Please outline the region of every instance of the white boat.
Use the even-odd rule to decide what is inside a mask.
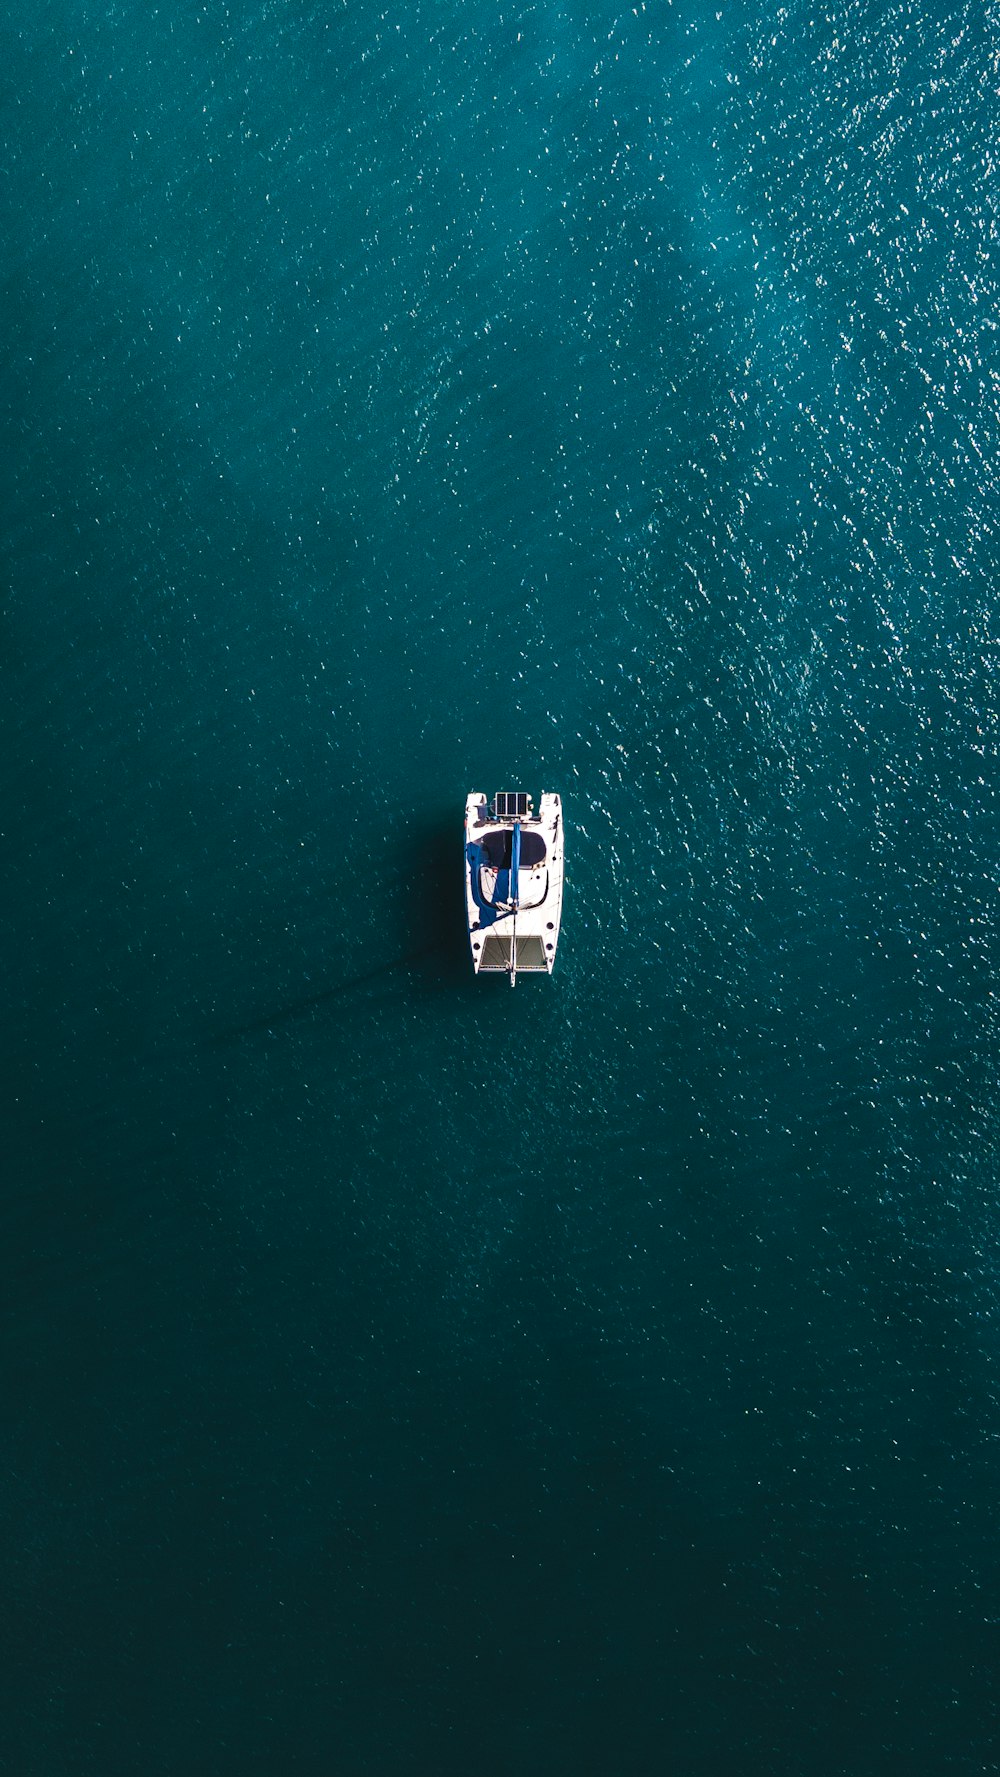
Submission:
[[[531,797],[522,792],[501,792],[489,806],[483,793],[468,795],[465,816],[465,883],[468,926],[474,973],[507,973],[513,986],[519,973],[552,973],[561,919],[564,872],[564,843],[561,799],[558,794],[542,793],[538,813],[533,812]]]

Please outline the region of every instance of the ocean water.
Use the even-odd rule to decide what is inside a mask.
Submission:
[[[184,0],[169,5],[17,4],[3,26],[4,259],[3,1048],[0,1769],[22,1776],[648,1777],[960,1777],[1000,1769],[994,1734],[1000,1627],[997,1184],[998,220],[1000,12],[969,0],[464,4]],[[461,918],[463,798],[505,786],[563,794],[569,871],[560,954],[552,981],[473,981]]]

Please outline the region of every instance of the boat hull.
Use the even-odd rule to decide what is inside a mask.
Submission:
[[[465,816],[465,897],[471,956],[475,974],[551,974],[555,963],[561,922],[564,872],[564,842],[561,797],[543,792],[537,813],[500,816],[494,810],[513,798],[497,799],[492,810],[481,792],[468,795]],[[519,829],[516,848],[513,842],[515,825]]]

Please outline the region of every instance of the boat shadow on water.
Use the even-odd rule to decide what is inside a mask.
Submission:
[[[461,857],[461,830],[456,834],[454,815],[415,827],[410,835],[406,853],[411,864],[399,903],[401,948],[416,957],[421,977],[430,985],[452,989],[472,982],[465,914],[464,885],[459,869]],[[413,889],[414,882],[421,885],[415,896]]]
[[[397,875],[387,871],[380,877],[386,926],[397,939],[389,959],[330,984],[319,991],[278,1005],[211,1037],[212,1046],[221,1046],[252,1034],[273,1030],[317,1011],[399,973],[411,971],[427,991],[452,991],[471,982],[462,886],[457,867],[454,820],[442,820],[414,828],[404,836],[405,870]]]

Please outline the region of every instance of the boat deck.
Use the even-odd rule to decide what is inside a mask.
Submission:
[[[498,819],[490,812],[485,797],[476,792],[467,799],[465,829],[465,878],[468,927],[475,972],[511,974],[512,943],[515,947],[515,973],[551,973],[554,964],[561,917],[563,878],[563,842],[561,800],[557,794],[542,794],[538,814],[520,818],[520,864],[518,874],[518,905],[515,912],[510,905],[513,819]]]

